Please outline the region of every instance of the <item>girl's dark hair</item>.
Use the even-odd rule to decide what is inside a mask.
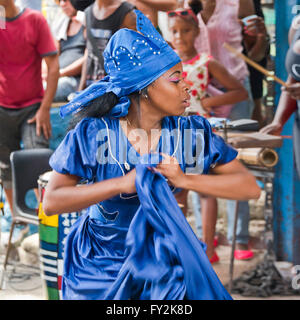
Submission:
[[[73,129],[82,119],[87,118],[100,118],[106,115],[118,102],[119,98],[112,92],[109,92],[91,101],[89,105],[84,108],[80,111],[74,114],[72,118],[70,119],[68,129],[69,130]],[[147,94],[147,87],[137,92],[132,93],[129,97],[136,100],[139,105],[140,96]]]
[[[188,4],[195,14],[196,16],[203,8],[201,1],[202,0],[189,0]]]

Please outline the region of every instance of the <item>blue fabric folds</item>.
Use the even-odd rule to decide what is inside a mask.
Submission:
[[[202,243],[198,240],[179,207],[164,177],[158,173],[152,173],[145,164],[138,164],[136,168],[136,188],[141,204],[129,227],[126,240],[125,260],[118,276],[104,298],[121,300],[125,299],[180,300],[184,299],[195,300],[215,300],[232,299],[218,278],[207,257]]]
[[[131,146],[121,129],[119,119],[106,117],[99,119],[88,118],[81,121],[65,138],[50,159],[50,165],[58,173],[75,175],[91,183],[121,176],[136,168],[136,194],[120,194],[89,207],[73,226],[66,239],[62,283],[62,299],[227,299],[231,299],[220,282],[207,258],[203,244],[197,238],[177,204],[172,192],[176,192],[176,188],[169,186],[163,176],[150,170],[160,160],[155,158],[151,161],[145,156],[134,158],[137,162],[131,162],[129,155]],[[150,155],[157,157],[161,152],[176,156],[184,172],[189,168],[185,158],[180,163],[180,154],[200,154],[194,158],[196,170],[195,174],[204,174],[208,172],[211,165],[228,163],[236,157],[237,152],[225,144],[222,138],[213,134],[208,122],[199,116],[191,117],[167,117],[163,119],[162,128],[173,135],[163,134],[155,154]],[[112,145],[107,143],[109,138],[99,138],[99,132],[115,135],[113,141],[117,141],[118,148],[106,150],[105,146]],[[182,139],[185,129],[191,129],[190,134],[193,139]],[[110,156],[106,165],[102,162],[101,151]],[[195,133],[199,130],[203,130],[203,137]],[[180,153],[178,145],[184,148]],[[127,168],[121,159],[126,160]],[[169,144],[169,149],[162,148]],[[196,143],[199,139],[202,144]]]

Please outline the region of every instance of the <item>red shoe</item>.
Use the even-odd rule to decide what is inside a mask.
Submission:
[[[211,264],[216,263],[220,260],[216,252],[215,251],[213,255],[210,259],[210,262]]]
[[[248,260],[252,259],[254,255],[252,251],[250,250],[235,250],[234,255],[235,259],[240,260]]]
[[[213,246],[216,247],[218,246],[218,237],[216,237],[218,236],[214,237]]]

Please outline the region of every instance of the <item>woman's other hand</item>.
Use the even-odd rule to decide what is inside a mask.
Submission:
[[[168,183],[178,188],[180,188],[184,186],[184,182],[186,177],[185,173],[182,171],[180,166],[176,158],[163,153],[160,154],[163,156],[163,160],[158,164],[156,168],[153,169],[158,172],[159,172],[168,179]]]

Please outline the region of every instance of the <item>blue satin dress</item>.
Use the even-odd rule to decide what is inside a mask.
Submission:
[[[205,245],[198,240],[178,206],[173,194],[178,191],[167,183],[166,179],[159,173],[153,173],[149,168],[159,162],[159,157],[140,156],[129,142],[120,125],[119,119],[109,117],[98,118],[88,118],[81,121],[65,138],[50,159],[50,166],[59,173],[75,175],[91,183],[121,176],[136,168],[136,194],[121,194],[97,204],[89,207],[73,226],[66,240],[62,286],[62,299],[89,299],[119,299],[174,300],[190,299],[192,300],[231,299],[215,273],[205,253]],[[162,134],[155,155],[163,152],[176,157],[183,171],[189,174],[207,174],[210,168],[218,164],[225,164],[236,158],[237,152],[225,143],[223,139],[213,133],[207,120],[199,116],[165,117],[162,123]]]

